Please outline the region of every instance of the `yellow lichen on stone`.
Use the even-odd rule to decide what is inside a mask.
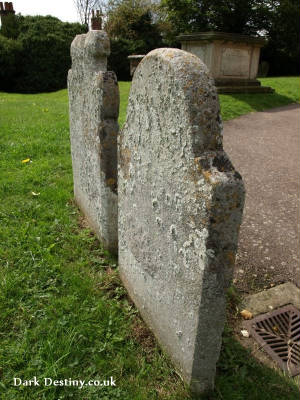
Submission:
[[[174,59],[174,55],[173,51],[167,51],[165,54],[165,56],[172,59],[173,57]]]
[[[202,174],[207,182],[212,183],[211,180],[211,176],[212,176],[211,172],[206,170],[202,170]]]
[[[111,178],[107,180],[106,183],[107,185],[111,187],[114,186],[115,186],[116,182],[116,180],[112,178]]]

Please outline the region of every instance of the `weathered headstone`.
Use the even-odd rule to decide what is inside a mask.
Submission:
[[[206,67],[197,56],[178,49],[158,49],[151,52],[141,61],[134,74],[127,111],[127,119],[119,138],[119,266],[122,279],[142,315],[185,379],[195,392],[203,392],[213,388],[216,365],[219,354],[225,317],[225,291],[231,280],[237,247],[239,226],[241,222],[244,198],[244,187],[240,174],[235,171],[222,146],[222,129],[217,92]]]
[[[110,44],[107,34],[103,31],[94,31],[76,36],[71,46],[72,68],[69,72],[68,79],[70,114],[70,128],[75,200],[83,212],[90,225],[106,248],[117,253],[118,242],[117,215],[117,147],[119,100],[119,91],[116,77],[113,72],[107,72],[107,57],[110,53]]]

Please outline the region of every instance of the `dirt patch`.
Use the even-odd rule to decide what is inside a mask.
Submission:
[[[132,330],[131,335],[134,339],[134,340],[140,344],[145,352],[149,356],[146,358],[152,358],[153,354],[153,351],[156,346],[156,342],[155,338],[153,334],[140,317],[137,317],[134,321],[132,325],[131,330]]]

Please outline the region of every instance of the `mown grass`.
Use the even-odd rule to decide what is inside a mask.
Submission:
[[[117,272],[117,261],[102,249],[98,241],[86,226],[82,217],[72,200],[72,177],[69,138],[67,92],[63,90],[55,93],[35,95],[25,95],[0,93],[0,263],[1,273],[0,288],[0,400],[117,399],[128,400],[159,399],[186,400],[192,398],[174,370],[171,363],[158,346],[140,318],[119,280]],[[234,339],[228,327],[225,332],[217,376],[215,393],[202,398],[213,400],[248,400],[298,399],[299,392],[291,380],[257,363]],[[118,386],[113,388],[86,387],[82,389],[66,387],[13,387],[13,378],[31,379],[34,375],[39,379],[47,377],[55,379],[103,379],[113,376]],[[120,122],[124,121],[130,83],[121,83],[121,105]],[[223,115],[228,115],[223,100]],[[21,163],[29,158],[31,162]]]

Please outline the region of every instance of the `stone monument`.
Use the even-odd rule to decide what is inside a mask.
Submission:
[[[145,56],[146,55],[129,55],[128,58],[130,62],[130,74],[132,77],[137,67],[140,62]]]
[[[232,165],[222,146],[222,126],[217,91],[205,65],[193,54],[177,49],[158,49],[151,52],[141,61],[134,74],[128,105],[126,122],[119,137],[119,266],[121,277],[131,297],[162,346],[167,351],[181,375],[197,394],[213,388],[216,365],[219,355],[225,318],[225,292],[231,282],[244,201],[244,189],[242,178]]]
[[[70,114],[70,129],[75,201],[83,212],[88,222],[106,248],[113,252],[117,253],[118,243],[117,214],[117,137],[119,129],[118,123],[119,103],[119,92],[117,80],[114,72],[107,72],[107,57],[110,53],[110,43],[107,35],[104,31],[93,30],[86,34],[76,36],[71,45],[72,67],[68,75],[69,104]]]
[[[274,91],[271,87],[263,87],[257,79],[260,52],[260,48],[266,44],[266,39],[263,37],[254,37],[238,34],[219,32],[201,32],[203,33],[186,34],[180,35],[178,38],[181,43],[181,48],[198,56],[207,66],[214,79],[219,93],[270,93]]]

